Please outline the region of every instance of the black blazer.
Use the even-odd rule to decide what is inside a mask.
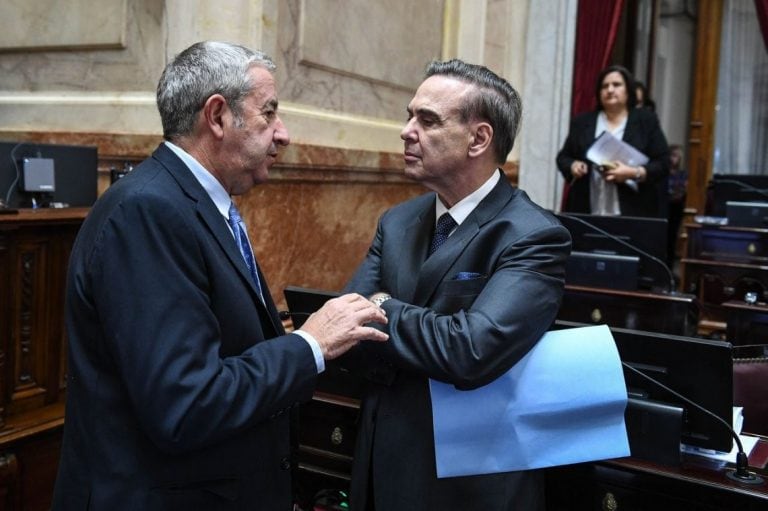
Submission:
[[[623,140],[648,156],[649,162],[645,165],[647,172],[647,179],[639,185],[637,193],[625,185],[618,185],[619,200],[622,215],[639,216],[666,217],[667,178],[669,173],[669,151],[666,139],[662,131],[656,114],[647,108],[630,109],[623,138]],[[575,159],[590,163],[585,155],[594,141],[598,112],[592,111],[573,118],[568,136],[556,159],[558,169],[569,184],[564,212],[590,213],[590,174],[573,181],[571,166]]]
[[[525,193],[512,187],[502,174],[500,182],[438,250],[428,260],[426,256],[435,222],[435,193],[430,193],[398,205],[382,215],[371,248],[346,289],[367,295],[383,289],[394,297],[383,304],[389,320],[386,330],[390,336],[389,342],[364,345],[369,357],[381,365],[372,370],[374,382],[363,403],[352,477],[352,510],[365,510],[370,472],[377,510],[419,511],[511,509],[536,510],[543,506],[541,473],[537,472],[512,472],[480,476],[440,479],[436,477],[433,430],[428,378],[450,383],[463,390],[483,386],[502,374],[525,355],[552,323],[559,308],[564,287],[564,264],[570,250],[570,236],[551,214],[532,203]],[[470,280],[457,279],[459,271],[475,274]]]
[[[71,254],[66,295],[66,319],[69,348],[66,413],[61,461],[54,496],[54,509],[162,510],[177,509],[291,509],[289,421],[287,411],[295,402],[311,398],[316,379],[316,365],[309,345],[297,335],[284,333],[262,275],[267,305],[262,304],[225,220],[191,172],[171,150],[162,144],[151,157],[113,186],[97,202],[81,228]]]

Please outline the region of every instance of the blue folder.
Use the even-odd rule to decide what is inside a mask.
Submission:
[[[430,380],[437,474],[441,478],[532,469],[628,456],[630,452],[624,418],[627,396],[620,359],[610,329],[604,325],[552,331],[545,334],[529,353],[507,372],[486,386],[468,391],[460,391],[451,385]]]

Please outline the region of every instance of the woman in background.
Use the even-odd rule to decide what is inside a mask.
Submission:
[[[626,68],[614,65],[601,70],[596,83],[597,110],[573,118],[568,136],[556,160],[558,168],[570,186],[565,201],[563,211],[568,212],[607,215],[666,217],[666,181],[669,171],[669,149],[657,117],[650,109],[637,109],[634,80]],[[605,162],[591,162],[587,160],[586,153],[597,137],[605,131],[609,132],[646,155],[650,160],[643,166],[630,166],[620,162],[614,162],[609,166],[605,166]]]
[[[643,83],[639,81],[635,81],[636,108],[648,108],[655,111],[655,102],[651,98],[649,94],[647,89]]]

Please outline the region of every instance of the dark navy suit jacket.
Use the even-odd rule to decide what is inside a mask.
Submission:
[[[318,374],[310,346],[296,334],[285,335],[265,285],[266,306],[261,302],[225,220],[191,172],[171,150],[162,144],[153,155],[102,195],[84,223],[72,251],[66,293],[66,315],[69,349],[66,415],[62,456],[55,490],[54,509],[138,510],[171,509],[244,509],[289,510],[291,505],[290,453],[288,409],[297,401],[310,399]]]
[[[371,478],[377,511],[508,510],[534,510],[543,508],[541,474],[534,472],[512,472],[479,476],[437,479],[436,475],[431,408],[427,378],[450,383],[461,389],[472,389],[494,380],[522,358],[553,323],[561,302],[564,285],[564,264],[570,250],[570,236],[551,214],[532,203],[525,193],[512,187],[503,174],[499,182],[437,252],[427,259],[427,252],[435,222],[435,193],[430,193],[398,205],[383,214],[367,256],[346,288],[367,296],[382,289],[394,297],[382,304],[390,321],[385,329],[391,337],[387,343],[365,343],[366,360],[370,360],[372,385],[363,402],[352,480],[352,510],[364,510]]]
[[[655,113],[649,109],[635,108],[630,110],[625,129],[623,140],[650,158],[646,165],[647,177],[638,187],[638,192],[624,185],[619,185],[618,190],[621,214],[628,216],[645,216],[666,218],[667,198],[667,180],[669,173],[669,151],[667,142]],[[571,166],[575,159],[589,163],[586,154],[594,141],[598,112],[592,111],[577,116],[572,121],[567,139],[557,156],[556,161],[559,170],[569,184],[564,211],[576,213],[590,213],[590,183],[589,174],[577,180],[573,180]]]

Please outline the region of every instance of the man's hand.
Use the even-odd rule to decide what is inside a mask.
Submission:
[[[309,317],[301,328],[316,339],[326,360],[331,360],[343,354],[362,340],[383,341],[388,340],[388,335],[372,327],[363,325],[372,322],[387,324],[387,319],[383,310],[359,294],[347,294],[330,300],[321,308]]]

